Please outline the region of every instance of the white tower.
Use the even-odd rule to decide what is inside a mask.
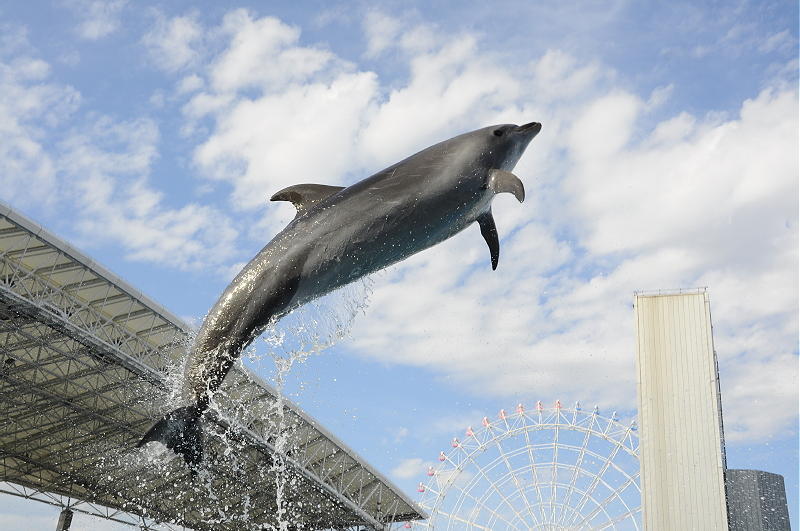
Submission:
[[[713,344],[709,298],[705,288],[688,292],[655,293],[636,293],[634,302],[637,348],[637,384],[640,432],[640,452],[644,525],[647,531],[674,530],[728,530],[724,479],[725,463],[720,394],[716,357]]]

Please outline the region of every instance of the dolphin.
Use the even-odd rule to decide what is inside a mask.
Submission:
[[[192,469],[202,461],[202,437],[200,420],[213,395],[240,354],[268,326],[301,305],[443,241],[477,222],[489,248],[492,270],[498,268],[499,240],[491,209],[492,199],[498,193],[512,193],[521,203],[524,199],[524,184],[511,172],[531,140],[541,131],[541,123],[533,122],[521,126],[510,124],[485,127],[433,145],[349,187],[304,183],[282,189],[271,197],[272,201],[290,201],[297,209],[296,217],[241,270],[208,313],[197,335],[185,368],[184,387],[192,402],[167,414],[147,431],[137,446],[157,440],[181,455]]]

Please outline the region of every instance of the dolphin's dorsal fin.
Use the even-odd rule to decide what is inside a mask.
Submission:
[[[510,172],[498,169],[494,169],[489,172],[489,176],[485,187],[491,190],[496,194],[503,193],[511,193],[517,198],[519,202],[523,202],[525,197],[525,193],[523,184],[517,176]]]
[[[481,233],[485,240],[489,248],[491,257],[492,269],[496,270],[498,264],[500,247],[499,244],[498,234],[491,210],[489,210],[477,218],[480,227]]]
[[[270,199],[272,201],[289,201],[297,208],[297,216],[308,210],[314,204],[342,190],[345,187],[306,183],[291,186],[283,189],[273,195]]]

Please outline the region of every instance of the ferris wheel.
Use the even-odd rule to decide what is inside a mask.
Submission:
[[[483,417],[480,429],[469,427],[463,437],[452,439],[449,451],[440,453],[437,464],[429,467],[427,481],[419,483],[420,506],[430,514],[427,520],[404,524],[406,528],[508,530],[603,529],[641,529],[641,498],[636,423],[622,424],[614,411],[610,418],[601,415],[597,407],[585,412],[577,402],[573,408],[563,407],[558,400],[552,407],[544,407],[540,401],[528,412],[521,403],[512,414],[502,409],[496,418]]]

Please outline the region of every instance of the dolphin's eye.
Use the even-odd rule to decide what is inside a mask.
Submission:
[[[500,137],[503,135],[503,131],[499,129],[495,130],[494,129],[493,133],[495,136]]]

